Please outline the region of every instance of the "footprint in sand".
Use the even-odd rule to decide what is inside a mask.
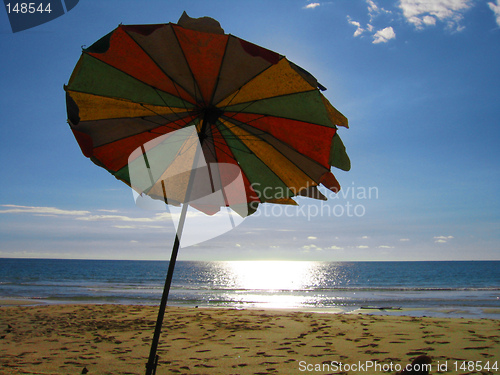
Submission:
[[[363,353],[368,354],[387,354],[388,352],[383,351],[371,350],[367,350]]]
[[[488,346],[482,346],[480,347],[465,347],[464,350],[479,350],[490,349],[490,347]]]
[[[386,358],[382,361],[391,362],[401,362],[401,358],[393,357],[388,357]]]
[[[488,353],[479,353],[485,358],[489,358],[493,357],[493,355]]]
[[[212,368],[216,366],[204,364],[197,364],[193,367],[197,367]]]
[[[413,356],[417,355],[415,356],[425,355],[426,353],[427,352],[417,351],[409,351],[411,352],[407,352],[406,355],[411,356]]]

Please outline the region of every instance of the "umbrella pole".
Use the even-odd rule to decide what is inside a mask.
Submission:
[[[165,311],[172,279],[176,261],[182,233],[186,217],[188,206],[188,199],[186,199],[186,203],[183,204],[178,224],[176,236],[173,247],[167,275],[161,300],[156,324],[148,362],[146,365],[146,375],[155,375],[158,360],[158,356],[156,354]],[[198,134],[201,147],[205,138],[199,134],[205,135],[206,128],[210,122],[209,118],[212,114],[205,113],[202,123],[202,127]],[[196,169],[194,169],[188,184],[186,197],[190,196],[192,186]],[[194,159],[193,168],[199,156],[201,148],[197,148]]]
[[[173,246],[167,274],[158,313],[153,339],[151,346],[148,362],[146,365],[146,375],[154,375],[156,372],[156,368],[158,360],[157,351],[165,311],[174,270],[180,244],[180,240],[187,212],[188,203],[183,204],[180,217],[176,235]]]

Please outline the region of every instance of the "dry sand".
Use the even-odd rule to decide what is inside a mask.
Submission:
[[[455,362],[460,366],[463,360],[500,365],[500,320],[479,319],[425,318],[345,314],[334,314],[265,310],[249,310],[167,307],[159,350],[160,360],[157,374],[342,374],[387,374],[388,366],[404,366],[417,356],[424,353],[432,357],[431,373],[466,374],[499,374],[500,370],[483,371],[455,370]],[[0,374],[81,374],[85,367],[89,374],[143,374],[148,355],[158,307],[122,305],[46,305],[26,306],[0,306]],[[330,366],[332,361],[343,364],[344,368]],[[369,368],[370,364],[386,367]]]

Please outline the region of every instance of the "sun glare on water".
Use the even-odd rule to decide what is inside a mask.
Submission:
[[[230,273],[234,281],[236,287],[248,290],[291,290],[302,289],[314,283],[314,271],[317,266],[315,262],[287,261],[231,261],[226,263],[228,273]]]

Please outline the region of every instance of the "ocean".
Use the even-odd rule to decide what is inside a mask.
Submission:
[[[441,261],[419,262],[317,262],[295,261],[177,261],[168,305],[206,307],[299,309],[319,312],[340,311],[350,312],[363,308],[372,307],[369,313],[420,316],[439,316],[500,319],[500,261]],[[155,305],[159,303],[168,265],[167,261],[26,259],[2,258],[0,262],[0,299],[21,299],[35,302],[52,303],[109,303]]]

